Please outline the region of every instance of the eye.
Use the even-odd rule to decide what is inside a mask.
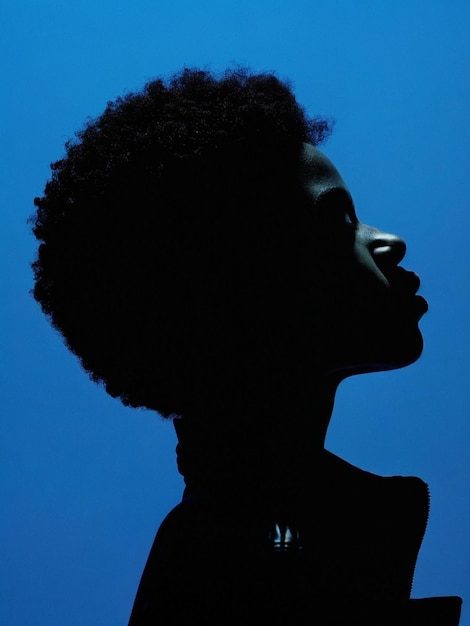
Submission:
[[[327,250],[334,251],[334,254],[339,256],[348,254],[354,244],[356,237],[356,230],[359,223],[354,210],[354,206],[351,198],[346,189],[331,189],[318,196],[315,202],[313,211],[315,222],[315,230],[318,235],[319,245]]]
[[[351,197],[348,192],[342,189],[332,189],[322,194],[317,198],[315,210],[318,218],[326,224],[329,223],[333,226],[338,226],[345,225],[349,227],[355,227],[358,223]]]

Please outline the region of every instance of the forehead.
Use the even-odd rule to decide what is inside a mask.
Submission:
[[[304,144],[302,160],[302,176],[306,189],[312,196],[317,197],[323,193],[335,189],[341,189],[345,191],[349,194],[349,191],[344,181],[336,168],[326,155],[311,144]]]

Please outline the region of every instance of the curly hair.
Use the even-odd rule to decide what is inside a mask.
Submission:
[[[292,305],[293,277],[298,270],[295,198],[300,196],[298,162],[303,141],[317,144],[331,132],[326,119],[308,119],[288,86],[272,74],[252,74],[246,70],[227,71],[220,78],[206,71],[186,69],[167,80],[155,79],[140,90],[108,103],[103,115],[87,123],[66,146],[66,157],[51,165],[52,175],[41,198],[36,198],[32,229],[40,244],[33,267],[35,276],[34,296],[93,380],[103,384],[110,395],[131,406],[155,409],[162,415],[197,415],[221,411],[229,405],[241,409],[270,388],[292,338],[283,329],[283,317]]]

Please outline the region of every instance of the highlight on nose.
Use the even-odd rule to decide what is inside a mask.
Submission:
[[[406,244],[404,240],[396,235],[385,233],[379,231],[372,244],[372,252],[377,261],[380,262],[393,264],[397,264],[404,258],[406,251]]]

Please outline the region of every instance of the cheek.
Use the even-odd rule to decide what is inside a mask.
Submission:
[[[300,308],[305,311],[308,319],[312,320],[316,318],[322,328],[326,327],[332,330],[338,326],[351,328],[363,324],[368,324],[383,316],[385,311],[389,308],[390,284],[376,263],[367,246],[361,240],[343,240],[338,237],[332,240],[317,240],[317,244],[304,259],[301,283],[296,291],[305,299]]]
[[[359,240],[355,242],[353,250],[353,258],[351,268],[361,282],[372,290],[384,291],[390,289],[390,283],[378,265],[369,247]]]
[[[348,255],[338,255],[331,264],[331,270],[323,285],[326,302],[331,308],[328,314],[340,313],[347,316],[364,315],[367,311],[371,313],[383,310],[390,298],[390,285],[386,277],[381,271],[368,251],[357,245]]]

